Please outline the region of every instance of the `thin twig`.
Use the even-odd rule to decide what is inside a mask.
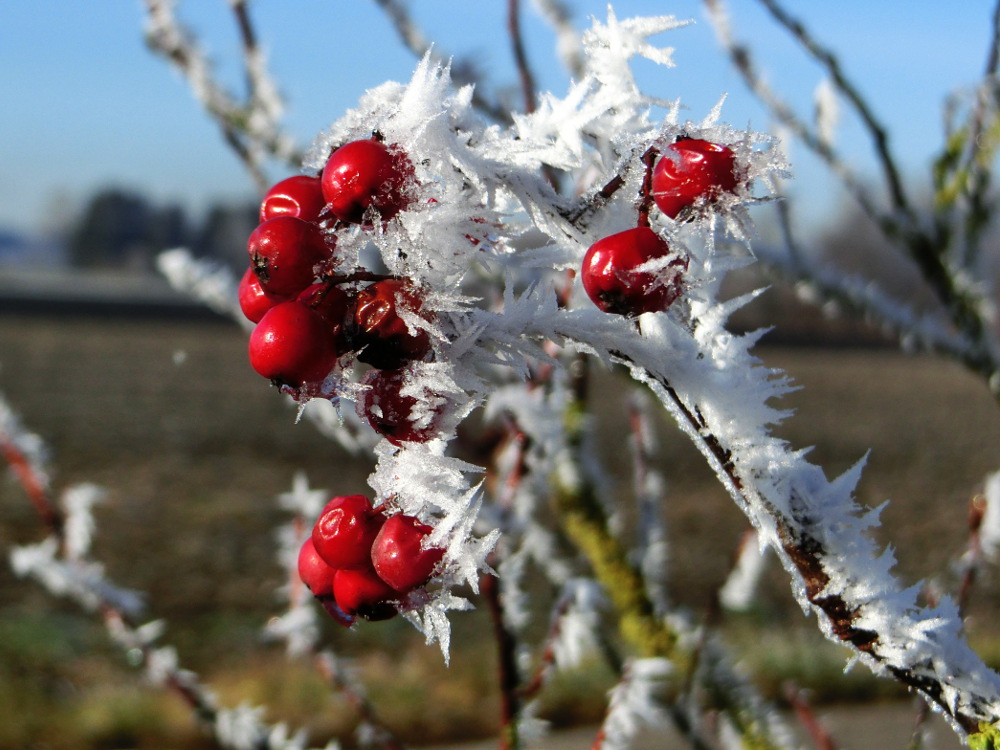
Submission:
[[[792,34],[806,51],[827,71],[834,85],[845,97],[853,107],[871,137],[893,204],[897,210],[907,215],[912,220],[913,212],[902,182],[896,160],[890,151],[887,130],[875,116],[871,107],[855,85],[846,77],[836,55],[821,45],[799,20],[793,17],[775,0],[758,0],[770,13],[775,20]]]
[[[266,156],[278,158],[290,164],[298,164],[302,157],[292,145],[292,139],[279,127],[280,104],[277,94],[263,63],[253,25],[244,0],[234,0],[231,4],[242,45],[244,70],[248,89],[246,97],[242,101],[227,91],[214,76],[210,62],[199,48],[195,34],[176,19],[172,4],[163,0],[143,0],[147,11],[146,41],[152,51],[165,57],[186,79],[194,95],[221,130],[223,138],[243,163],[260,191],[266,190],[269,181],[263,170],[262,159]]]
[[[378,715],[373,705],[356,686],[344,670],[339,659],[329,651],[321,650],[314,653],[314,662],[320,674],[327,680],[346,698],[360,721],[376,730],[380,745],[387,750],[405,750],[405,746],[388,728],[385,723]]]
[[[28,457],[6,433],[0,433],[0,454],[11,468],[46,528],[62,543],[64,539],[64,515],[52,500],[44,480],[36,471]]]
[[[519,0],[507,0],[508,13],[507,17],[508,29],[512,50],[520,81],[524,112],[529,114],[535,111],[536,105],[536,86],[534,76],[529,65],[521,31],[519,7]]]
[[[785,696],[799,721],[812,740],[817,750],[836,750],[836,744],[830,734],[819,721],[811,705],[802,692],[795,686],[790,684],[785,686]]]
[[[517,642],[505,623],[499,578],[487,574],[481,579],[480,590],[486,602],[491,616],[498,657],[498,674],[501,704],[500,750],[518,750],[520,743],[518,724],[522,703],[520,691],[520,676],[517,664]]]
[[[378,6],[385,12],[405,47],[419,59],[428,54],[437,64],[446,65],[449,57],[439,51],[439,45],[431,43],[427,37],[422,33],[410,14],[406,5],[398,0],[375,0]],[[468,82],[476,84],[473,90],[472,99],[473,106],[497,122],[506,123],[512,119],[509,110],[498,102],[486,98],[483,94],[483,82],[477,78]]]

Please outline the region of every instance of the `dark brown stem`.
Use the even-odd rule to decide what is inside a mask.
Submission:
[[[389,274],[382,274],[365,271],[355,271],[349,274],[328,274],[321,278],[327,285],[332,285],[361,282],[372,282],[399,279],[399,277]]]
[[[521,87],[524,111],[529,114],[536,109],[536,86],[534,76],[529,65],[521,31],[519,7],[519,0],[508,0],[508,29],[511,42],[512,50],[519,76]]]
[[[637,207],[637,226],[642,227],[649,227],[649,213],[653,202],[652,187],[653,169],[659,153],[658,149],[653,145],[642,155],[642,162],[646,167],[640,192],[639,201]]]
[[[520,677],[517,665],[516,640],[507,627],[504,620],[499,578],[488,575],[481,578],[480,589],[488,607],[491,616],[498,657],[498,673],[501,703],[501,721],[500,744],[501,750],[517,750],[520,746],[518,728],[517,726],[522,704],[520,689]]]

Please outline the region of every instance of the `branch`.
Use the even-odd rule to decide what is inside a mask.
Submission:
[[[775,20],[792,34],[800,44],[828,73],[833,83],[853,107],[871,138],[895,209],[907,216],[909,221],[913,221],[914,217],[911,205],[906,195],[896,162],[889,149],[887,130],[876,118],[870,106],[858,89],[845,75],[836,56],[816,40],[800,21],[794,18],[775,0],[758,0],[770,13]]]
[[[261,193],[269,187],[269,181],[263,170],[263,160],[268,157],[277,158],[291,165],[301,163],[301,155],[292,144],[292,139],[280,128],[281,103],[256,41],[256,35],[244,0],[233,0],[231,5],[240,34],[248,93],[242,101],[225,90],[213,74],[212,66],[200,48],[193,33],[177,20],[171,0],[143,0],[147,12],[146,41],[151,50],[167,59],[186,79],[194,95],[221,130],[224,139],[244,164]]]
[[[962,639],[963,625],[957,611],[944,607],[922,612],[915,603],[912,592],[894,590],[895,581],[879,575],[887,561],[875,554],[873,544],[861,534],[871,521],[859,515],[850,495],[856,477],[851,473],[829,484],[821,471],[771,437],[749,445],[744,438],[725,438],[726,426],[705,415],[734,415],[703,392],[699,398],[682,397],[664,373],[655,373],[636,363],[652,355],[637,341],[632,353],[618,352],[617,359],[627,365],[635,378],[650,386],[705,457],[731,495],[759,530],[766,530],[766,536],[797,583],[798,594],[818,614],[828,637],[849,646],[878,673],[889,674],[939,707],[967,732],[977,731],[979,723],[1000,720],[1000,677],[988,669]],[[710,360],[697,360],[705,365],[701,374],[687,373],[710,383],[716,377]]]
[[[518,72],[521,87],[524,112],[529,114],[535,110],[537,93],[535,79],[528,62],[521,32],[519,8],[519,0],[507,0],[508,8],[508,29],[514,58]]]
[[[415,23],[405,4],[399,0],[375,0],[386,14],[396,30],[401,42],[419,59],[428,55],[438,65],[447,65],[449,57],[437,51],[439,45],[431,43]],[[482,93],[481,80],[470,81],[476,84],[472,96],[473,105],[481,112],[499,123],[508,123],[512,120],[509,110],[498,102],[485,98]]]

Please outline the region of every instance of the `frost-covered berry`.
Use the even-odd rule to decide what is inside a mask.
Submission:
[[[336,570],[366,568],[371,565],[370,557],[372,546],[385,518],[373,508],[368,498],[363,495],[336,496],[327,503],[314,525],[312,533],[312,540],[318,555]]]
[[[379,369],[395,369],[410,361],[423,359],[432,349],[427,331],[420,329],[410,329],[400,312],[405,311],[417,315],[421,315],[422,305],[420,293],[411,283],[402,280],[390,279],[372,283],[358,293],[354,315],[356,343],[360,351],[358,359]]]
[[[399,593],[406,593],[427,583],[444,554],[443,548],[423,546],[425,540],[432,531],[431,527],[406,514],[396,514],[386,520],[375,540],[371,550],[371,561],[379,577]]]
[[[290,215],[282,215],[267,220],[259,225],[249,237],[248,247],[251,263],[264,291],[272,295],[293,297],[310,285],[318,275],[318,268],[332,259],[332,251],[318,225]]]
[[[267,294],[263,289],[252,267],[248,267],[241,279],[238,288],[238,299],[241,310],[247,319],[255,323],[259,322],[265,313],[279,302],[286,301],[286,298]]]
[[[296,175],[280,181],[270,188],[263,198],[260,208],[260,222],[276,217],[286,215],[296,217],[309,222],[316,222],[325,206],[325,200],[322,193],[320,177]]]
[[[407,369],[377,370],[368,371],[361,382],[366,388],[357,402],[359,415],[378,433],[397,446],[405,442],[426,442],[437,434],[441,413],[441,405],[432,403],[430,399],[422,401],[410,395],[402,395],[401,391],[407,383],[409,376]]]
[[[666,241],[648,227],[638,227],[603,238],[590,247],[584,257],[582,268],[582,281],[585,291],[596,306],[605,312],[628,316],[667,309],[683,292],[683,274],[688,264],[686,257],[673,253]],[[653,270],[637,270],[644,264],[664,259],[664,267]]]
[[[410,202],[410,193],[414,178],[413,166],[406,154],[375,139],[351,141],[336,149],[328,159],[321,176],[322,193],[331,212],[341,221],[353,223],[363,223],[367,210],[374,209],[384,221],[392,218]]]
[[[298,576],[315,597],[324,597],[333,595],[333,581],[334,571],[317,553],[311,538],[307,538],[301,547],[297,562]]]
[[[331,371],[337,362],[338,355],[335,349],[328,322],[317,312],[298,301],[293,300],[279,303],[266,312],[250,335],[248,351],[251,366],[259,374],[282,385],[297,387],[305,383],[322,381]]]
[[[380,578],[371,566],[360,569],[344,569],[336,571],[333,578],[333,594],[339,608],[349,616],[358,616],[371,621],[386,620],[394,617],[398,612],[392,601],[398,598],[398,593]]]
[[[729,147],[700,139],[685,138],[670,144],[668,153],[662,155],[654,168],[651,185],[654,202],[663,213],[674,219],[686,208],[693,205],[701,198],[713,200],[723,193],[735,191],[739,180],[735,154]]]

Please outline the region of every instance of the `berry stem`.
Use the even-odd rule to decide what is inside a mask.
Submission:
[[[653,201],[652,190],[653,167],[659,154],[659,150],[655,146],[651,146],[643,155],[641,159],[646,168],[644,174],[643,181],[640,190],[640,196],[637,208],[638,209],[637,226],[642,227],[649,227],[649,212]]]

